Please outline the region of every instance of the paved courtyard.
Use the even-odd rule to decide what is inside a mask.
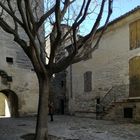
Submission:
[[[96,120],[89,118],[83,118],[71,116],[54,116],[54,122],[47,121],[49,122],[49,134],[54,135],[58,137],[62,137],[66,140],[140,140],[140,124],[136,124],[120,122],[116,122],[100,120]],[[14,118],[0,119],[0,140],[23,140],[20,136],[30,133],[34,133],[35,123],[35,118],[31,117],[32,118]]]

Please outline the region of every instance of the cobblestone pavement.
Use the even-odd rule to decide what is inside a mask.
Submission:
[[[96,120],[89,118],[83,118],[71,116],[54,116],[54,122],[47,121],[49,122],[49,134],[54,135],[58,137],[62,137],[66,139],[67,140],[140,140],[140,124],[135,124],[129,123],[108,121],[100,120]],[[30,133],[34,133],[35,123],[35,118],[31,117],[32,118],[14,118],[0,119],[0,140],[23,140],[20,136]]]

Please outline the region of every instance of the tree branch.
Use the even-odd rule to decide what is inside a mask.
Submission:
[[[4,11],[5,10],[12,18],[13,16],[13,19],[17,21],[19,25],[20,23],[21,27],[23,27],[23,23],[12,13],[14,12],[12,12],[5,6],[4,5],[1,1],[0,4],[0,5]]]
[[[92,29],[90,33],[84,37],[82,43],[88,41],[90,38],[94,36],[97,30],[97,29],[99,26],[102,16],[105,4],[106,0],[102,0],[102,2],[101,6],[100,11],[97,17]]]
[[[75,57],[75,58],[72,62],[72,64],[79,62],[85,58],[85,56],[95,51],[99,46],[100,45],[98,45],[107,27],[110,17],[112,13],[112,4],[113,0],[107,0],[109,1],[108,8],[108,14],[104,25],[100,30],[102,31],[99,31],[100,32],[99,35],[98,39],[97,39],[95,44],[92,48],[88,48],[87,50],[87,47],[88,47],[92,45],[92,41],[90,42],[89,43],[88,41],[88,45],[87,44],[86,42],[84,45],[86,47],[85,51],[85,53],[82,52],[80,57],[80,54],[79,57]],[[97,31],[98,33],[98,29]],[[86,46],[85,45],[87,45],[88,46]]]
[[[28,47],[26,41],[25,42],[22,38],[21,40],[19,36],[17,33],[18,32],[13,29],[0,17],[0,25],[4,31],[8,33],[13,35],[14,37],[14,41],[16,41],[23,49],[28,56],[30,56],[29,53],[28,48],[27,50]]]
[[[53,36],[54,40],[51,38],[51,48],[50,55],[49,66],[52,71],[52,64],[54,60],[57,47],[60,46],[61,34],[61,17],[60,4],[60,0],[56,0],[55,11],[55,15],[56,23],[54,23],[53,31],[52,32],[51,36],[52,38]]]
[[[76,54],[75,50],[73,50],[73,52],[66,57],[62,58],[59,62],[58,60],[58,63],[53,63],[52,68],[52,73],[56,73],[60,72],[68,67],[71,63]],[[72,45],[68,46],[70,47],[74,46]]]
[[[53,13],[54,13],[55,9],[55,6],[53,6],[50,10],[45,13],[36,24],[36,28],[37,32],[38,30],[42,25],[47,18]]]

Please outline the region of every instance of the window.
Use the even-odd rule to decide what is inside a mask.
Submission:
[[[124,108],[124,118],[133,118],[133,108]]]
[[[64,85],[64,81],[61,81],[61,86],[63,89]]]
[[[12,64],[13,64],[13,58],[11,57],[6,57],[6,62]]]
[[[12,76],[7,76],[7,80],[8,82],[12,82],[13,80],[12,81]]]
[[[88,71],[84,73],[84,91],[86,92],[90,92],[92,89],[92,72],[90,71]]]
[[[140,95],[140,56],[136,56],[132,58],[129,60],[129,97],[139,97]]]
[[[129,29],[130,41],[130,50],[135,49],[140,47],[140,20],[136,20],[138,21],[133,22],[129,25]]]

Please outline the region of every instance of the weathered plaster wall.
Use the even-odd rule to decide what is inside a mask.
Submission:
[[[0,94],[0,116],[4,116],[5,114],[5,97],[1,92]]]
[[[8,75],[8,76],[12,76],[12,82],[7,83],[9,84],[4,84],[2,83],[2,79],[1,77],[0,84],[0,90],[10,89],[11,90],[17,94],[19,101],[19,108],[18,110],[20,115],[30,115],[36,113],[37,109],[38,97],[38,83],[36,75],[30,62],[26,55],[24,53],[22,49],[15,43],[14,44],[13,37],[10,35],[5,33],[4,31],[0,30],[0,70],[1,70],[5,71]],[[6,62],[6,57],[10,57],[13,58],[13,64]]]
[[[8,75],[8,76],[12,76],[12,82],[8,82],[7,84],[3,84],[3,80],[1,76],[0,77],[0,91],[2,90],[6,90],[8,89],[14,92],[18,97],[18,105],[19,103],[18,109],[19,115],[32,115],[37,113],[38,99],[38,81],[32,65],[30,61],[21,48],[21,47],[16,44],[13,40],[14,39],[12,35],[5,33],[0,27],[0,70],[1,70],[5,71]],[[40,1],[38,7],[36,7],[36,13],[39,19],[42,15],[44,10],[44,1],[42,0],[38,0]],[[23,29],[19,27],[18,29],[19,31],[19,35],[21,39],[25,39],[28,44],[28,38]],[[45,37],[44,27],[42,26],[39,30],[40,34],[40,38],[43,43],[44,41],[44,35]],[[14,27],[14,23],[12,19],[8,16],[6,16],[6,21],[9,25]],[[14,58],[13,59],[13,64],[7,63],[6,61],[6,57]],[[36,6],[34,1],[33,0],[32,5],[32,6]],[[18,11],[16,11],[16,15],[18,16]],[[14,5],[14,2],[11,4]],[[20,20],[20,15],[19,18]]]
[[[72,90],[72,94],[73,96],[69,101],[69,108],[70,112],[85,111],[95,111],[95,109],[96,97],[100,96],[102,98],[112,87],[112,92],[111,90],[110,94],[119,94],[117,95],[123,97],[128,97],[129,95],[129,60],[135,56],[136,56],[140,55],[139,53],[140,49],[138,48],[134,50],[129,50],[130,43],[129,42],[129,23],[130,23],[138,19],[140,11],[138,11],[116,22],[108,27],[106,31],[99,44],[99,48],[92,54],[92,59],[90,59],[86,61],[82,61],[76,64],[72,65],[72,70],[70,70],[70,68],[67,70],[69,74],[67,77],[67,88],[69,96],[70,96]],[[84,73],[87,71],[92,71],[92,91],[90,92],[84,92]],[[73,83],[70,87],[69,83]]]

